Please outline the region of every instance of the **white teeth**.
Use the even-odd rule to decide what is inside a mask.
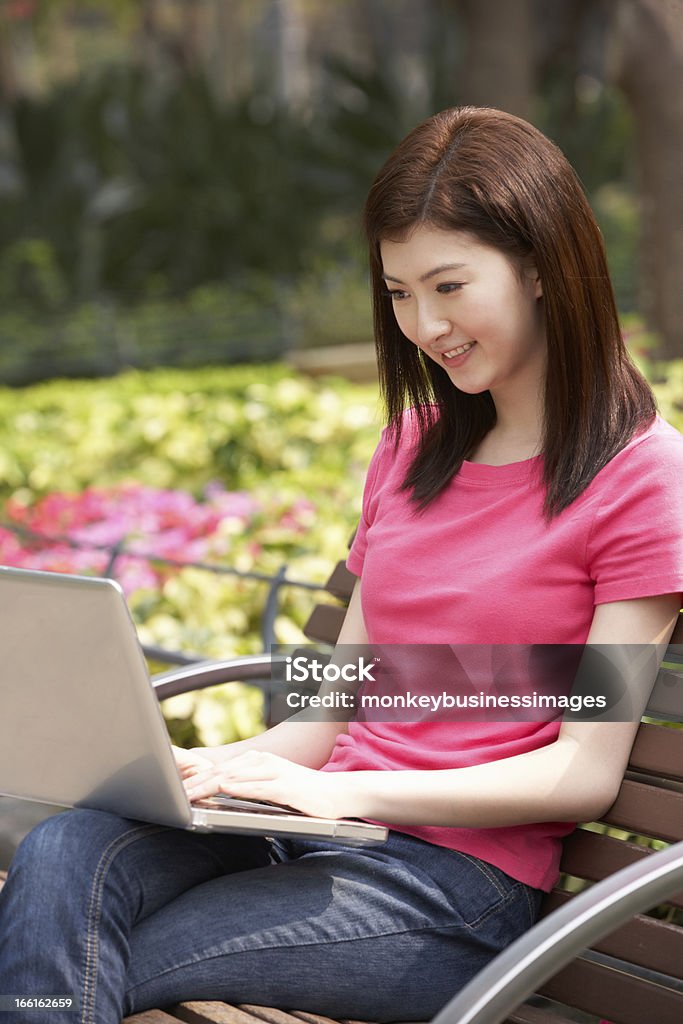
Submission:
[[[467,351],[477,342],[472,341],[447,352],[443,353],[444,358],[452,358],[458,355],[464,354]]]

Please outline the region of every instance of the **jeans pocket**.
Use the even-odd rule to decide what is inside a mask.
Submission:
[[[495,914],[509,919],[515,930],[523,931],[534,923],[540,902],[540,893],[508,875],[501,869],[472,855],[451,850],[452,856],[451,870],[445,888],[451,906],[466,926],[471,929],[480,929]]]

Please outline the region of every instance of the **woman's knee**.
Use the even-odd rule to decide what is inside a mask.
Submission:
[[[101,811],[85,809],[73,809],[49,817],[32,829],[21,842],[14,856],[11,867],[12,874],[37,871],[54,875],[65,869],[70,873],[87,859],[100,856],[103,849],[133,827],[133,823],[116,815]]]

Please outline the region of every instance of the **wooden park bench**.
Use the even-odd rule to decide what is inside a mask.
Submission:
[[[605,1018],[614,1024],[681,1024],[683,1015],[683,730],[654,722],[683,722],[683,616],[682,612],[636,739],[618,798],[600,822],[581,826],[564,841],[561,884],[545,898],[540,921],[492,962],[438,1014],[431,1024],[573,1024],[575,1010]],[[294,1009],[225,1004],[221,1002],[187,1002],[168,1008],[151,1010],[126,1018],[125,1024],[293,1024],[333,1024],[327,1018]],[[154,682],[159,699],[228,681],[263,682],[271,677],[268,655],[254,656],[185,666],[155,677]],[[316,606],[304,631],[310,640],[334,644],[345,610],[340,603]],[[354,579],[340,562],[327,584],[334,598],[347,599]],[[654,838],[670,845],[655,852],[649,843]],[[644,912],[657,906],[657,917]]]

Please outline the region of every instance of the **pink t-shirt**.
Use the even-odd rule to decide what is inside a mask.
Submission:
[[[584,644],[596,604],[683,591],[683,436],[659,417],[612,459],[569,507],[549,522],[544,517],[540,457],[499,467],[466,462],[447,488],[421,513],[415,511],[407,492],[398,490],[412,458],[417,429],[408,413],[399,449],[385,430],[368,470],[361,521],[346,565],[362,579],[362,606],[370,644]],[[509,757],[553,742],[561,726],[557,719],[543,722],[489,721],[353,722],[338,739],[326,770],[388,770],[457,768]],[[561,840],[574,826],[565,822],[544,822],[530,825],[481,829],[391,826],[432,843],[478,856],[534,887],[549,889],[557,878]]]

